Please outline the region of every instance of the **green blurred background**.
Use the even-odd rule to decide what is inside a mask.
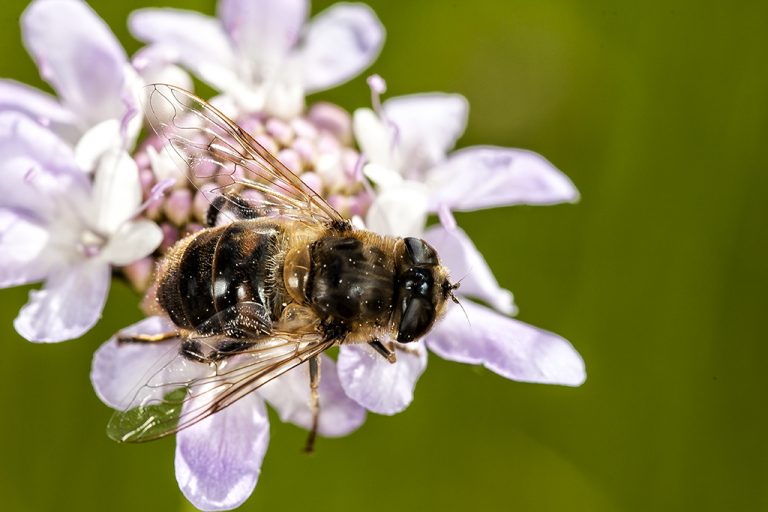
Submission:
[[[763,400],[768,347],[762,324],[767,307],[766,233],[768,177],[765,144],[768,133],[768,4],[764,2],[509,0],[461,2],[371,0],[389,33],[383,52],[371,70],[387,78],[390,95],[437,90],[461,92],[471,101],[469,127],[459,146],[488,143],[540,151],[573,179],[583,195],[581,204],[542,208],[521,207],[459,215],[503,285],[515,291],[521,319],[565,335],[584,356],[589,374],[585,386],[574,389],[509,382],[489,372],[432,358],[408,411],[392,418],[371,415],[365,427],[348,438],[321,441],[315,456],[301,454],[305,432],[275,420],[260,483],[243,510],[514,510],[529,511],[768,510],[768,414]],[[92,352],[117,329],[140,318],[135,296],[122,285],[114,286],[102,322],[82,340],[50,346],[28,344],[12,330],[12,319],[26,300],[27,288],[1,292],[2,351],[0,357],[0,503],[3,510],[189,510],[174,481],[172,439],[138,446],[117,445],[103,434],[110,412],[93,394],[88,377]],[[1,75],[41,86],[36,69],[21,45],[18,18],[27,2],[6,0],[0,13]],[[170,5],[213,13],[214,1],[143,1],[133,2],[91,1],[132,53],[139,47],[125,29],[126,14],[139,6]],[[321,96],[351,109],[370,104],[364,76]],[[314,3],[315,13],[331,2]]]

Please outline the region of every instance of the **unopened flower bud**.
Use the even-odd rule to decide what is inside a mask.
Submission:
[[[294,133],[292,129],[288,124],[281,120],[276,118],[270,118],[265,124],[266,131],[277,143],[283,146],[288,146],[294,138]]]
[[[188,187],[172,190],[165,201],[163,210],[168,219],[175,225],[181,227],[187,222],[192,212],[192,203],[193,199],[192,192]]]
[[[295,150],[289,148],[281,150],[276,156],[279,160],[289,169],[296,174],[301,174],[303,170],[302,160],[299,155]]]
[[[123,272],[128,281],[135,290],[143,292],[150,286],[155,263],[152,257],[144,257],[126,266],[122,267]]]
[[[351,145],[352,141],[352,120],[350,114],[345,110],[340,107],[323,101],[312,106],[308,113],[308,119],[319,128],[329,132],[337,138],[343,145]]]
[[[163,239],[159,248],[162,253],[167,252],[179,239],[179,230],[171,224],[166,222],[160,226],[162,230],[163,234]]]

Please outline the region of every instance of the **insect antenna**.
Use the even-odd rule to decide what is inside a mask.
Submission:
[[[455,283],[451,284],[446,281],[444,285],[448,296],[451,300],[461,308],[469,325],[471,326],[471,322],[467,313],[465,309],[459,300],[453,292],[460,287],[462,281],[466,276],[466,275]]]

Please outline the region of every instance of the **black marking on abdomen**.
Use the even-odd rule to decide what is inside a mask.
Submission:
[[[209,338],[188,338],[183,340],[180,349],[180,354],[187,359],[198,362],[208,363],[219,361],[231,356],[245,351],[252,347],[255,343],[249,340],[243,340],[224,338],[220,338],[215,341]]]
[[[259,218],[260,212],[256,209],[241,196],[236,194],[222,194],[214,198],[207,212],[206,218],[206,222],[209,227],[215,227],[218,217],[222,213],[234,215],[235,220],[245,220]]]
[[[254,341],[233,339],[224,339],[217,344],[214,351],[208,356],[210,360],[217,361],[229,356],[245,351],[254,345]]]
[[[273,231],[256,231],[247,223],[232,223],[222,234],[217,245],[213,262],[214,276],[212,282],[213,297],[216,311],[222,311],[244,301],[255,302],[264,306],[267,311],[271,310],[267,284],[269,260],[275,250],[278,235]]]
[[[217,230],[212,230],[207,232],[203,232],[195,237],[185,250],[179,265],[179,273],[178,290],[184,315],[186,322],[179,324],[181,327],[194,328],[215,314],[211,285],[212,263],[219,236],[221,232]]]

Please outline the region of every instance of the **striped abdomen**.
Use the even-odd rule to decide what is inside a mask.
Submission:
[[[268,225],[255,221],[243,221],[216,228],[206,229],[180,242],[171,249],[163,265],[157,293],[157,301],[179,328],[198,329],[206,320],[240,302],[255,302],[264,306],[266,311],[272,311],[272,291],[268,285],[270,281],[270,262],[277,249],[278,232],[274,225]]]

